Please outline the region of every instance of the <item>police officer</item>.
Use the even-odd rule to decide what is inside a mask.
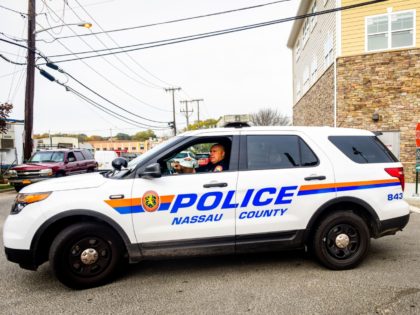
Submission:
[[[219,144],[214,144],[210,149],[210,155],[209,160],[210,160],[208,164],[204,166],[200,166],[199,168],[195,169],[188,167],[181,162],[179,163],[173,162],[172,166],[176,174],[183,173],[189,173],[216,172],[220,172],[228,169],[228,164],[225,160],[225,149],[223,145]]]
[[[209,159],[210,161],[207,165],[198,167],[196,171],[197,172],[220,172],[226,170],[228,170],[228,164],[225,160],[225,149],[223,145],[219,144],[214,144],[210,149],[210,155]]]

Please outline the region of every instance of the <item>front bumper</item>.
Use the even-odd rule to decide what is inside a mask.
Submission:
[[[19,185],[28,185],[34,183],[52,178],[51,176],[49,177],[44,177],[26,178],[9,178],[8,180],[10,184],[14,186]]]
[[[406,215],[386,220],[380,221],[379,224],[378,229],[373,237],[377,238],[382,237],[388,235],[393,235],[397,233],[395,232],[401,231],[407,224],[409,220],[409,214]]]
[[[18,263],[21,268],[31,270],[36,270],[38,266],[37,265],[35,261],[34,256],[31,250],[12,249],[10,248],[5,247],[5,251],[6,257],[9,261],[16,263]]]

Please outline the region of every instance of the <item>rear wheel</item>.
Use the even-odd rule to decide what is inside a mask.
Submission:
[[[98,286],[107,283],[115,274],[122,261],[124,245],[118,235],[111,229],[105,226],[93,223],[80,223],[68,227],[59,233],[52,243],[49,254],[50,264],[55,275],[62,283],[71,288],[80,289],[88,288]]]
[[[368,251],[370,243],[370,235],[369,230],[364,220],[352,212],[348,211],[339,211],[328,216],[322,220],[315,232],[312,246],[314,254],[322,264],[331,269],[340,270],[353,268],[362,262]]]

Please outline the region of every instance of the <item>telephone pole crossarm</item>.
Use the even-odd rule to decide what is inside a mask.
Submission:
[[[185,113],[185,115],[187,123],[187,128],[188,130],[189,122],[189,117],[191,112],[192,114],[193,110],[191,109],[190,111],[188,108],[188,103],[192,102],[193,101],[184,100],[182,101],[180,101],[180,103],[184,103],[185,105],[185,110],[181,109],[180,111],[181,113]]]
[[[196,102],[197,106],[197,119],[199,123],[200,121],[200,112],[199,105],[200,107],[200,102],[204,101],[204,99],[194,99],[190,101],[192,102]]]
[[[172,97],[173,115],[173,121],[174,137],[177,133],[176,123],[175,112],[175,91],[178,91],[182,89],[179,87],[173,87],[171,88],[165,88],[166,93],[167,92],[171,92],[172,93]]]

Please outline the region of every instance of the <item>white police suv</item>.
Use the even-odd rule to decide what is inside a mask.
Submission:
[[[287,249],[308,247],[323,265],[332,269],[347,269],[357,266],[367,254],[371,238],[393,234],[405,227],[409,219],[409,207],[403,199],[404,177],[402,166],[389,150],[369,131],[323,127],[251,127],[202,130],[185,133],[171,139],[129,163],[120,158],[114,161],[115,170],[107,173],[95,173],[52,179],[28,186],[19,193],[4,226],[4,245],[8,260],[18,263],[22,268],[34,270],[48,259],[57,279],[71,288],[85,288],[100,285],[110,280],[123,263],[179,255],[201,255]],[[207,152],[215,143],[222,146],[223,169],[209,167],[203,172],[199,169],[183,174],[175,173],[171,168],[173,158],[180,152]]]

